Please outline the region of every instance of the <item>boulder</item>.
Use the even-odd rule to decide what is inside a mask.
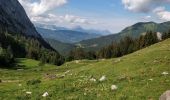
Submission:
[[[159,100],[170,100],[170,90],[169,90],[165,92],[160,96]]]

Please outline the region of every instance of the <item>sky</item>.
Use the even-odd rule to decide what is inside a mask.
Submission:
[[[112,32],[112,33],[116,33],[120,31],[126,27],[134,24],[138,22],[146,22],[153,21],[159,23],[167,21],[170,21],[170,0],[19,0],[19,1],[22,5],[26,11],[27,14],[33,23],[36,23],[50,25],[55,25],[59,27],[75,28],[80,26],[86,29],[108,30]]]

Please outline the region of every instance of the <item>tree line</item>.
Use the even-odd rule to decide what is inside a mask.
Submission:
[[[69,55],[65,58],[62,56],[57,52],[56,51],[44,48],[37,38],[27,37],[21,34],[9,34],[8,32],[2,33],[0,31],[0,65],[6,66],[10,66],[10,65],[15,63],[16,62],[15,58],[28,58],[38,60],[42,62],[43,63],[48,63],[57,65],[61,65],[66,61],[78,60],[85,59],[93,60],[98,59],[118,57],[125,56],[123,55],[129,54],[141,49],[149,46],[165,39],[170,38],[170,31],[162,34],[162,40],[158,40],[156,32],[149,31],[142,35],[138,38],[133,38],[129,36],[127,36],[119,40],[121,41],[117,42],[114,42],[108,46],[102,48],[98,51],[84,51],[84,49],[82,48],[76,48],[70,51]]]
[[[91,60],[96,59],[110,58],[119,57],[132,53],[143,48],[147,47],[160,41],[164,40],[168,38],[170,38],[170,31],[165,33],[162,33],[161,35],[162,39],[160,40],[159,40],[156,32],[149,31],[147,32],[139,37],[140,38],[133,38],[129,36],[126,36],[123,38],[118,42],[113,42],[111,45],[104,47],[98,51],[94,52],[91,51],[89,52],[84,51],[82,48],[77,48],[73,50],[70,52],[68,57],[67,58],[68,61],[75,60],[87,59]]]
[[[44,47],[42,45],[39,41],[38,39],[30,37],[25,36],[21,34],[9,34],[8,32],[2,33],[4,32],[0,32],[0,65],[7,66],[8,66],[15,63],[15,58],[28,58],[32,59],[39,60],[43,63],[48,63],[52,64],[59,65],[63,64],[65,60],[59,53],[53,50],[47,49]]]

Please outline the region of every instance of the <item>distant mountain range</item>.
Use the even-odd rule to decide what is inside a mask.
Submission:
[[[54,29],[56,30],[42,28],[36,27],[37,31],[45,38],[51,39],[66,43],[75,43],[80,41],[89,39],[96,38],[101,36],[100,34],[90,33],[84,32],[73,30],[67,30],[65,29],[64,31],[64,27],[62,30],[60,27],[61,30],[58,29],[60,28]]]
[[[170,30],[170,22],[159,23],[151,22],[141,22],[137,23],[133,25],[126,28],[120,32],[115,34],[107,35],[109,36],[104,36],[97,38],[92,39],[84,40],[75,44],[80,45],[83,47],[87,50],[98,50],[103,47],[112,43],[112,42],[120,40],[121,38],[125,36],[138,37],[143,33],[144,33],[148,31],[159,32],[168,32],[166,31]]]
[[[73,28],[59,27],[55,25],[49,25],[37,23],[35,23],[35,26],[39,28],[47,29],[52,30],[57,30],[55,31],[60,30],[68,30],[81,32],[91,34],[97,34],[102,36],[112,34],[110,31],[106,30],[101,30],[89,29],[85,29],[80,26],[73,27]]]
[[[101,48],[111,44],[113,42],[118,41],[125,36],[130,36],[135,38],[140,36],[143,32],[144,33],[148,31],[159,32],[167,32],[170,28],[170,22],[159,23],[151,22],[140,22],[128,27],[127,27],[120,32],[115,34],[112,34],[104,36],[96,34],[91,34],[85,33],[88,31],[86,30],[85,30],[80,27],[74,28],[74,32],[73,30],[68,30],[66,29],[68,28],[51,26],[52,29],[53,27],[53,30],[41,28],[37,28],[38,32],[45,38],[48,38],[47,41],[48,42],[57,50],[62,54],[63,54],[63,48],[64,50],[64,54],[66,54],[72,49],[70,48],[80,47],[84,48],[86,50],[98,50]],[[66,44],[62,42],[67,42]],[[57,48],[55,47],[58,45],[59,45]],[[60,40],[61,42],[59,42]],[[89,38],[91,39],[88,39]],[[77,41],[79,42],[76,42]]]

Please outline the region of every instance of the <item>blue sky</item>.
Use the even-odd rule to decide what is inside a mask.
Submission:
[[[71,28],[79,26],[88,29],[109,30],[114,33],[121,31],[124,28],[135,23],[140,22],[145,22],[152,21],[159,22],[170,21],[170,9],[169,4],[170,6],[170,0],[117,0],[19,0],[25,9],[28,15],[33,22],[34,23],[38,23],[50,25],[54,25],[62,27],[67,27]]]

